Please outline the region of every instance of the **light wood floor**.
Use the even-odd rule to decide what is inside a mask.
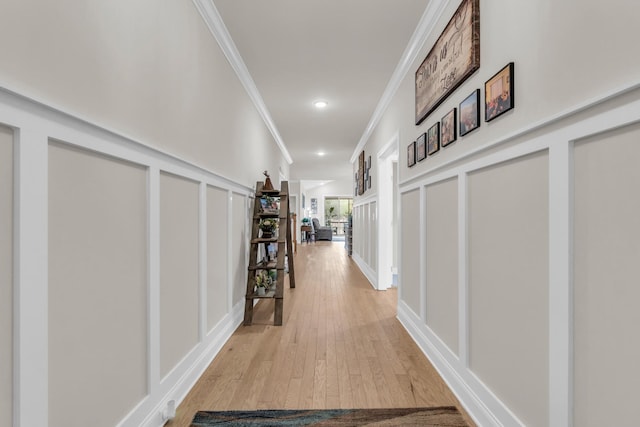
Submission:
[[[284,313],[283,326],[273,326],[273,301],[262,300],[255,309],[253,326],[239,327],[178,408],[176,419],[166,426],[188,426],[197,410],[309,409],[419,407],[456,405],[470,425],[474,425],[451,392],[396,318],[397,291],[393,290],[379,292],[374,290],[355,264],[346,254],[343,243],[319,242],[299,245],[295,258],[296,288],[290,289],[285,285]]]

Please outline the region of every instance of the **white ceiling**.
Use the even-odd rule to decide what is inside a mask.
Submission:
[[[414,31],[430,0],[214,0],[214,4],[255,84],[282,140],[293,160],[290,180],[328,180],[352,177],[350,159],[367,126]],[[318,99],[328,100],[329,106],[323,110],[314,109],[312,102]],[[316,154],[320,151],[327,153],[322,158]]]

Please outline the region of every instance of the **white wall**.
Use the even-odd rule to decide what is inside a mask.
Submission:
[[[640,120],[639,58],[626,59],[640,33],[631,21],[640,11],[640,5],[628,2],[566,2],[560,6],[549,0],[533,4],[481,2],[481,67],[418,127],[414,125],[414,74],[460,2],[432,1],[426,19],[437,19],[363,149],[374,154],[398,133],[400,140],[400,180],[399,318],[480,425],[630,425],[633,411],[614,412],[611,408],[632,396],[632,386],[637,380],[638,340],[634,340],[634,292],[628,287],[638,276],[627,260],[637,259],[634,186],[638,185],[636,162],[637,124]],[[406,146],[478,87],[484,95],[484,82],[511,60],[515,63],[515,109],[476,130],[413,167],[406,167]],[[367,253],[375,242],[357,236],[353,246]],[[355,200],[357,206],[376,199],[375,191]],[[445,259],[429,258],[434,252]]]
[[[6,0],[0,18],[0,44],[5,60],[0,68],[0,144],[2,168],[0,232],[2,316],[7,317],[0,328],[0,361],[0,425],[6,426],[14,415],[18,426],[79,425],[162,426],[161,411],[170,399],[179,403],[242,319],[246,281],[247,221],[253,187],[264,169],[289,173],[289,166],[192,2],[111,2],[102,4],[79,0],[38,5]],[[10,202],[14,182],[17,193],[15,211]],[[7,213],[20,212],[15,221]]]
[[[153,0],[96,2],[84,0],[74,0],[41,4],[16,0],[3,0],[0,21],[0,48],[6,59],[0,69],[0,85],[73,114],[184,159],[248,186],[253,186],[266,168],[276,179],[279,168],[288,176],[290,167],[283,159],[271,135],[194,5],[189,1],[159,3]]]
[[[353,197],[352,181],[348,179],[331,181],[323,185],[308,187],[304,185],[301,185],[302,191],[304,191],[306,200],[305,202],[306,206],[305,210],[310,218],[317,217],[323,226],[325,223],[324,201],[326,197]],[[317,214],[310,214],[311,201],[312,197],[317,199]]]

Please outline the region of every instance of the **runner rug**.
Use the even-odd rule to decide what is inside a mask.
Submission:
[[[357,426],[421,426],[468,427],[456,407],[450,407],[414,408],[375,409],[344,409],[322,410],[268,410],[246,411],[201,411],[196,414],[190,427],[229,426],[239,427],[244,426]]]

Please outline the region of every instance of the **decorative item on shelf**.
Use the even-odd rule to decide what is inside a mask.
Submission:
[[[261,208],[261,212],[269,214],[277,214],[279,211],[279,199],[268,195],[260,197]]]
[[[262,238],[272,238],[279,225],[277,219],[271,218],[262,218],[259,223],[259,227],[262,232]]]
[[[269,288],[274,289],[275,289],[275,287],[277,279],[277,271],[276,269],[272,269],[268,271],[268,275],[270,282]]]
[[[266,170],[262,173],[264,174],[266,178],[264,182],[263,190],[268,191],[272,191],[275,189],[274,188],[270,179],[270,177],[267,170]]]
[[[310,225],[311,222],[310,218],[306,217],[305,216],[302,220],[302,225]]]
[[[263,271],[261,271],[256,274],[256,288],[258,296],[264,296],[266,289],[271,287],[272,283],[271,277]]]

